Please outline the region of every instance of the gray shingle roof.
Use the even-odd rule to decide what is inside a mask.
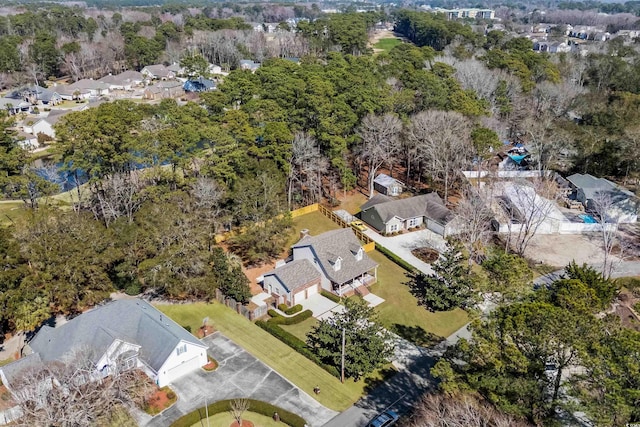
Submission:
[[[301,259],[299,260],[295,260],[273,270],[265,274],[264,277],[272,275],[276,276],[289,292],[293,292],[312,281],[317,280],[321,278],[321,274],[308,259]]]
[[[567,177],[567,180],[576,187],[582,189],[587,199],[593,199],[597,197],[598,193],[608,193],[614,200],[614,202],[625,200],[636,196],[628,190],[623,188],[608,180],[603,178],[598,178],[588,174],[581,174],[577,173]]]
[[[356,246],[360,247],[362,246],[350,227],[326,232],[317,236],[305,236],[292,248],[311,247],[313,251],[318,259],[325,274],[331,281],[339,284],[343,284],[352,280],[378,266],[378,264],[367,256],[364,252],[361,260],[357,260],[352,250]],[[338,271],[334,271],[334,264],[339,256],[341,259],[341,267]]]
[[[43,327],[30,343],[31,348],[46,362],[59,359],[74,348],[85,347],[91,348],[97,361],[116,338],[140,346],[139,358],[157,372],[180,341],[185,341],[201,347],[206,347],[182,327],[170,319],[145,301],[138,299],[114,301],[78,316],[67,323],[55,329],[47,326]]]
[[[379,184],[387,188],[391,186],[396,184],[398,185],[402,185],[402,183],[394,178],[391,177],[385,174],[381,173],[375,177],[374,182]]]
[[[109,84],[99,80],[87,79],[81,79],[76,82],[71,84],[66,87],[69,89],[74,90],[78,89],[79,90],[104,90],[109,89]]]
[[[9,386],[14,385],[16,380],[18,380],[25,374],[25,370],[34,369],[39,369],[42,365],[42,361],[38,353],[32,353],[0,368],[6,380],[9,384]]]
[[[385,196],[375,196],[360,208],[364,211],[372,208],[376,210],[385,224],[395,216],[406,219],[423,216],[442,224],[446,224],[454,218],[453,213],[445,207],[441,198],[434,192],[427,194],[398,200],[394,200]]]

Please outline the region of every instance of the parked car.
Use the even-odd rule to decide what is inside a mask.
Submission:
[[[350,225],[354,228],[361,231],[364,231],[368,229],[361,220],[357,220],[352,222],[351,223]]]
[[[391,410],[387,410],[378,415],[372,420],[367,424],[367,427],[387,427],[395,425],[399,419],[399,415]]]

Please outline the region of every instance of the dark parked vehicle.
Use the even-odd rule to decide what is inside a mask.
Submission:
[[[367,425],[367,427],[387,427],[395,425],[399,418],[398,414],[391,410],[387,410],[378,415],[371,421]]]

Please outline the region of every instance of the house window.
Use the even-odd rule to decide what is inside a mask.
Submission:
[[[408,227],[410,228],[414,227],[418,225],[418,218],[411,218],[408,223]]]
[[[187,350],[187,345],[185,344],[182,345],[176,348],[176,352],[178,356],[186,352]]]
[[[389,230],[390,232],[394,232],[398,231],[398,224],[391,224]]]

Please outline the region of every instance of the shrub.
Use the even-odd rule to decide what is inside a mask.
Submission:
[[[282,422],[293,427],[303,427],[307,424],[303,418],[293,413],[281,408],[262,401],[251,399],[247,399],[249,403],[249,412],[257,413],[266,416],[271,417],[275,411],[277,412]],[[188,427],[200,423],[200,420],[206,417],[206,412],[210,416],[220,413],[229,411],[232,400],[223,400],[207,406],[207,408],[202,407],[180,418],[173,423],[170,427]]]
[[[303,309],[302,305],[298,304],[292,307],[285,310],[282,310],[288,315],[290,315],[295,314],[302,311]]]
[[[260,327],[287,345],[300,354],[312,361],[335,377],[339,378],[340,376],[337,368],[323,363],[309,348],[306,343],[295,336],[279,327],[276,323],[261,321],[255,321],[256,325]]]
[[[274,324],[291,325],[299,323],[310,318],[313,314],[311,310],[307,310],[298,314],[298,315],[291,317],[286,317],[282,316],[274,310],[269,310],[268,314],[273,318],[268,321]]]
[[[172,400],[176,398],[176,395],[174,391],[170,390],[166,393],[167,398],[170,400]]]
[[[409,272],[414,272],[415,268],[410,264],[405,261],[396,255],[377,243],[375,245],[376,249],[385,255],[385,256],[398,265]]]
[[[285,312],[290,308],[284,303],[278,305],[278,309],[284,312]]]
[[[141,288],[140,284],[136,281],[127,286],[124,290],[124,291],[127,295],[134,296],[139,295],[141,292]]]
[[[321,295],[324,297],[329,299],[334,302],[339,303],[341,302],[341,297],[338,296],[334,294],[323,289],[322,291],[321,289]]]

